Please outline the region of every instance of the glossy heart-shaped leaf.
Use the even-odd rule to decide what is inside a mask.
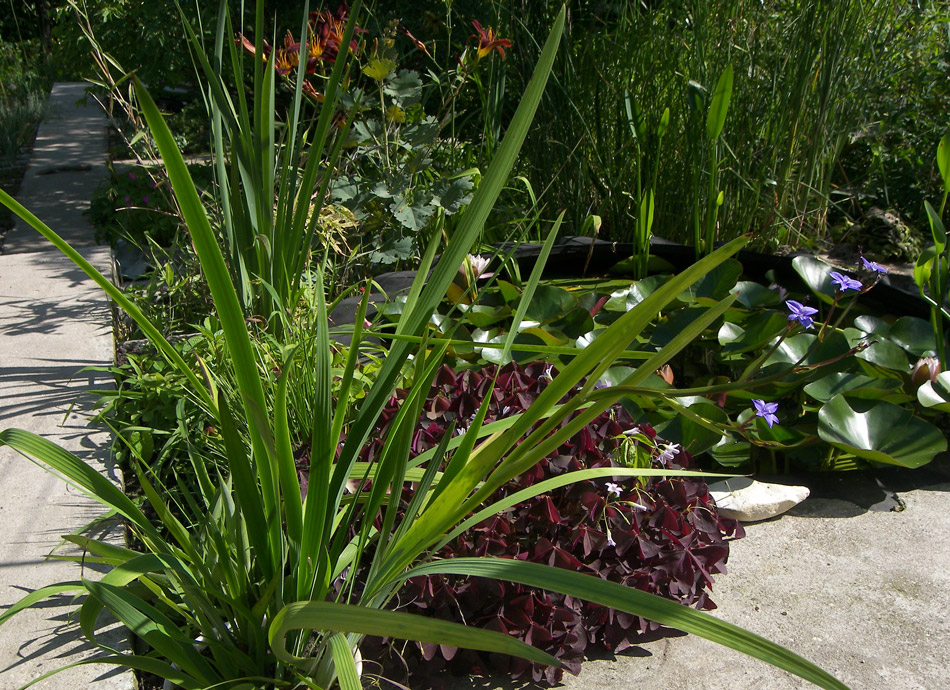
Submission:
[[[913,468],[921,466],[931,461],[937,454],[946,450],[947,443],[940,431],[932,425],[914,416],[911,411],[882,401],[849,400],[843,396],[836,396],[819,410],[819,437],[827,443],[867,460]]]
[[[577,299],[567,291],[557,287],[542,284],[537,287],[525,314],[525,319],[542,323],[555,320],[577,306]]]

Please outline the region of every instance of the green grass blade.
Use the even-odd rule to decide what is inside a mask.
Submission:
[[[330,636],[328,643],[331,651],[339,685],[341,690],[362,690],[362,685],[360,681],[353,654],[350,648],[345,635],[337,633]]]
[[[214,234],[187,167],[170,131],[151,97],[136,77],[135,85],[140,104],[165,165],[183,216],[186,222],[219,317],[247,413],[250,419],[252,406],[262,411],[266,409],[265,398],[239,300]],[[268,454],[256,426],[249,424],[255,460],[263,491],[266,513],[274,510],[279,501],[272,468],[273,460]]]
[[[50,441],[35,434],[17,429],[6,429],[0,433],[0,446],[7,446],[34,460],[62,476],[71,484],[78,487],[86,494],[122,515],[147,535],[161,541],[151,523],[127,496],[107,478],[81,460]]]
[[[557,218],[541,249],[536,263],[522,293],[517,309],[505,340],[501,355],[502,362],[507,362],[510,355],[511,347],[518,332],[522,321],[529,307],[542,276],[543,270],[558,235],[559,230],[566,212],[562,211]]]
[[[403,613],[329,602],[312,601],[289,604],[278,613],[270,627],[268,635],[273,653],[284,663],[307,663],[313,660],[293,657],[284,647],[284,637],[292,630],[327,630],[437,643],[465,648],[518,656],[537,663],[559,666],[557,659],[533,647],[504,634],[466,626],[442,620]]]
[[[403,579],[416,576],[449,574],[491,578],[504,581],[515,582],[553,592],[557,592],[646,618],[667,626],[700,636],[776,666],[828,690],[849,690],[845,685],[826,672],[793,652],[739,627],[661,597],[592,576],[539,564],[508,559],[478,558],[457,558],[424,564],[406,573]]]

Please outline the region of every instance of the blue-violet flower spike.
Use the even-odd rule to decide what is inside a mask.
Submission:
[[[778,409],[778,403],[768,403],[760,399],[754,399],[752,401],[755,407],[755,415],[764,418],[770,428],[772,428],[773,424],[778,423],[779,420],[775,413]]]
[[[803,305],[803,304],[794,300],[787,300],[786,305],[791,313],[788,317],[788,321],[798,321],[805,329],[809,329],[813,327],[814,323],[812,316],[818,313],[817,309]]]
[[[862,283],[845,274],[833,271],[829,274],[833,283],[842,291],[853,290],[857,291],[862,289]]]
[[[869,272],[877,273],[885,276],[888,272],[886,268],[874,262],[867,260],[864,256],[860,256],[860,264],[863,269]]]

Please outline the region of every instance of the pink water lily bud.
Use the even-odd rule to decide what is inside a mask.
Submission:
[[[919,387],[928,381],[934,382],[937,376],[941,371],[941,365],[939,359],[935,357],[925,357],[918,360],[911,373],[911,379],[915,387]]]

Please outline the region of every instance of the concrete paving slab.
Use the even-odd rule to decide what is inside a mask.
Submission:
[[[95,244],[93,234],[83,214],[88,208],[94,192],[106,175],[107,120],[95,100],[86,96],[86,83],[58,83],[53,86],[49,100],[48,113],[38,130],[30,162],[16,199],[74,246],[91,246]],[[25,222],[17,220],[15,227],[8,232],[3,247],[4,254],[46,251],[49,244]]]
[[[846,500],[811,497],[782,517],[747,526],[747,537],[732,543],[728,574],[717,576],[713,596],[719,607],[712,614],[781,644],[812,661],[855,690],[936,690],[950,687],[950,503],[949,481],[899,494],[907,506],[903,512],[870,512]],[[578,677],[566,675],[562,687],[568,690],[624,690],[689,688],[699,690],[799,690],[816,686],[774,667],[695,636],[679,636],[643,644],[608,660],[586,660]],[[455,679],[447,686],[455,690],[474,687],[495,690],[523,687],[519,684],[478,679]]]
[[[104,294],[73,264],[24,223],[9,232],[0,265],[0,428],[21,428],[39,434],[80,457],[115,482],[122,482],[118,470],[110,465],[109,435],[86,426],[95,400],[88,390],[113,385],[109,373],[86,368],[111,366],[113,355],[110,305]],[[0,610],[9,606],[30,591],[52,583],[96,576],[96,568],[47,559],[49,553],[71,554],[59,547],[62,535],[76,531],[104,514],[106,508],[6,447],[0,450]],[[82,214],[105,167],[105,118],[92,108],[76,111],[72,102],[83,94],[83,85],[55,85],[51,117],[42,126],[19,201],[75,245],[88,261],[108,274],[110,263],[109,249],[93,245],[92,231]],[[16,688],[60,666],[88,657],[96,651],[80,634],[75,620],[76,602],[66,594],[20,614],[0,628],[0,688]],[[133,676],[109,666],[91,665],[67,670],[34,686],[41,689],[131,690]],[[119,648],[128,648],[124,634],[113,628],[101,641]],[[114,526],[109,538],[121,539],[122,527]]]

